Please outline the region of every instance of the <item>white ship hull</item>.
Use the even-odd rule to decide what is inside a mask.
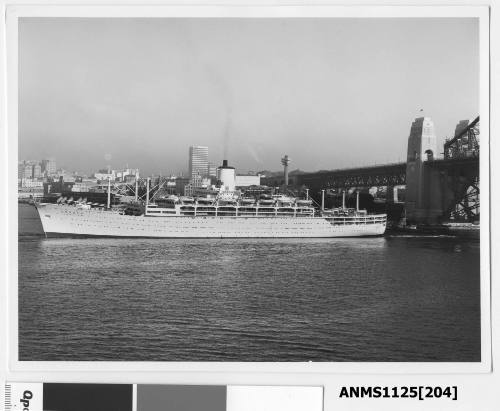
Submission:
[[[133,216],[123,215],[116,212],[94,209],[84,209],[72,206],[60,204],[41,204],[36,205],[46,236],[90,236],[123,237],[192,238],[259,238],[338,237],[376,236],[385,233],[386,223],[386,215],[361,217],[354,219],[346,219],[323,217],[275,217],[253,216],[220,217],[210,216]]]

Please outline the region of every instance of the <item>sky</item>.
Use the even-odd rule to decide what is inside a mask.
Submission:
[[[177,18],[124,19],[98,18],[21,18],[19,25],[19,159],[55,158],[57,165],[74,171],[89,172],[110,165],[114,168],[138,167],[143,175],[187,172],[189,145],[209,146],[209,160],[218,165],[224,157],[240,172],[281,169],[280,159],[286,153],[292,160],[289,168],[310,171],[405,161],[407,141],[412,120],[423,115],[431,117],[435,124],[439,147],[452,134],[459,120],[475,118],[479,113],[479,23],[477,18],[354,19],[350,18],[241,19]]]

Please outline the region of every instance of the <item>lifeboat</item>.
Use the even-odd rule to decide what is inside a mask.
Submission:
[[[182,203],[183,204],[193,204],[195,200],[194,199],[193,197],[185,196],[184,196],[180,198],[180,200]]]
[[[197,203],[201,205],[209,205],[213,203],[214,201],[214,199],[213,198],[201,197],[199,198],[197,198]]]
[[[239,202],[243,205],[250,205],[255,203],[255,199],[253,198],[240,198]]]

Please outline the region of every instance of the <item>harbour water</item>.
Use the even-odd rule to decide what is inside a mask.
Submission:
[[[19,360],[208,361],[480,361],[480,297],[479,240],[450,236],[389,235],[377,238],[330,239],[175,239],[58,238],[44,239],[35,209],[28,205],[19,205]]]

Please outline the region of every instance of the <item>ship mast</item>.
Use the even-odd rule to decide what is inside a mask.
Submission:
[[[111,188],[111,178],[112,177],[108,176],[108,182],[107,199],[107,209],[111,208],[110,207]]]
[[[138,199],[138,174],[136,171],[135,182],[135,200],[137,203]]]
[[[146,208],[148,207],[149,203],[150,184],[150,177],[147,178],[146,196]]]

